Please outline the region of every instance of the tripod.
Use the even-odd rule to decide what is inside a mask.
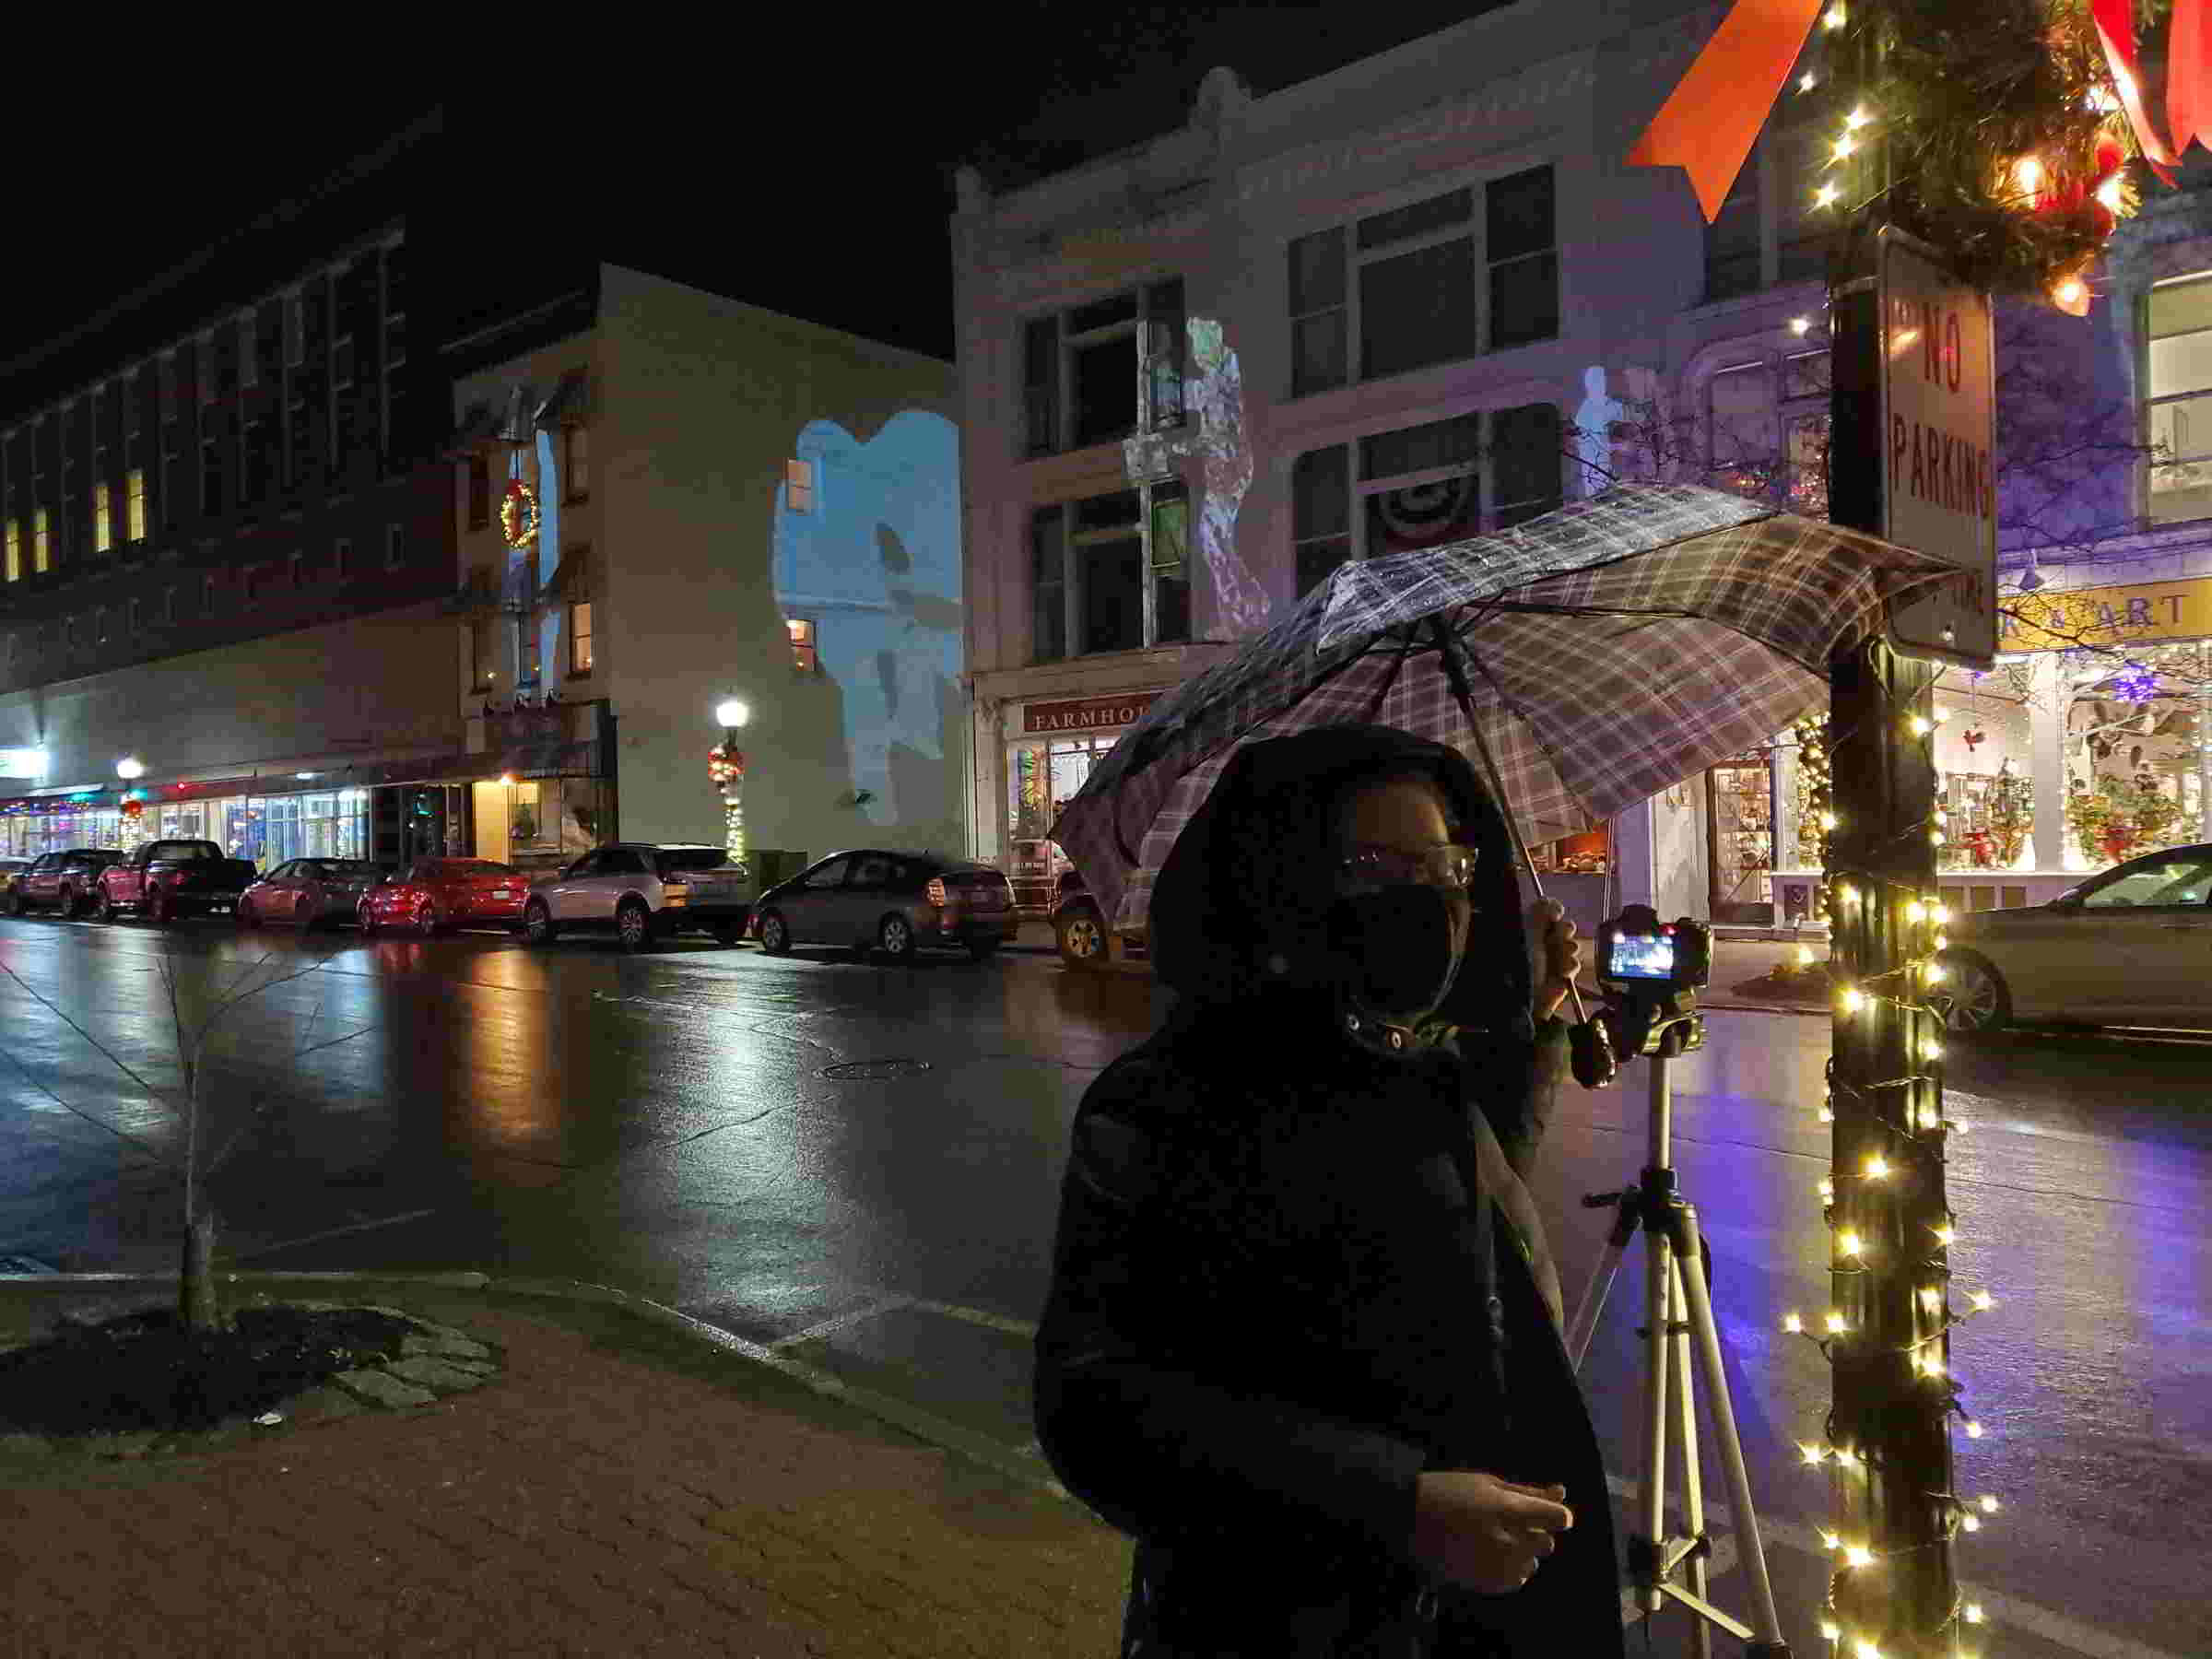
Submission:
[[[1644,1398],[1639,1510],[1642,1531],[1627,1541],[1630,1570],[1644,1614],[1656,1614],[1670,1595],[1695,1614],[1692,1648],[1698,1659],[1711,1657],[1711,1627],[1716,1625],[1747,1643],[1747,1659],[1787,1659],[1724,1372],[1695,1208],[1680,1195],[1671,1163],[1671,1062],[1702,1044],[1702,1023],[1687,991],[1657,994],[1639,989],[1618,996],[1608,1014],[1622,1029],[1621,1053],[1648,1055],[1650,1094],[1647,1162],[1636,1187],[1584,1196],[1588,1207],[1617,1206],[1618,1215],[1568,1332],[1570,1361],[1578,1371],[1631,1239],[1641,1230],[1646,1238]],[[1712,1430],[1720,1445],[1742,1560],[1749,1577],[1756,1630],[1722,1612],[1707,1599],[1707,1570],[1712,1546],[1704,1526],[1698,1426],[1692,1390],[1692,1347],[1702,1371]],[[1665,1499],[1670,1401],[1681,1450],[1685,1538],[1668,1535]],[[1674,1582],[1682,1569],[1688,1584]]]

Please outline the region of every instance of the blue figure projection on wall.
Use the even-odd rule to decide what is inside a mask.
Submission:
[[[778,488],[774,531],[774,583],[782,617],[813,623],[820,670],[839,687],[853,787],[868,794],[860,808],[876,826],[928,823],[958,815],[954,769],[941,768],[941,794],[930,800],[901,800],[890,763],[893,747],[944,761],[943,699],[958,686],[963,642],[957,428],[935,413],[908,410],[892,417],[865,444],[835,421],[814,420],[802,429],[794,451],[813,475],[795,503],[790,480]]]

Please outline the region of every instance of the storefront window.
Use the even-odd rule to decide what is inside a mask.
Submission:
[[[2065,737],[2066,781],[2066,852],[2069,869],[2096,870],[2133,855],[2202,840],[2205,755],[2200,744],[2202,710],[2194,687],[2197,647],[2192,644],[2143,651],[2113,670],[2110,657],[2070,665],[2072,686]]]
[[[1050,905],[1053,883],[1071,865],[1060,848],[1046,838],[1062,809],[1079,792],[1097,762],[1114,747],[1118,735],[1080,736],[1015,745],[1008,755],[1010,875],[1018,908],[1040,911]]]
[[[1530,856],[1538,874],[1607,874],[1610,868],[1609,834],[1602,826],[1585,833],[1530,848]]]

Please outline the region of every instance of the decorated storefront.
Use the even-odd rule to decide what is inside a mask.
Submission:
[[[1162,689],[1005,705],[1010,732],[1005,745],[1006,872],[1013,885],[1018,909],[1040,915],[1050,906],[1059,876],[1071,866],[1065,855],[1047,836],[1063,806],[1080,789],[1096,764],[1161,694]]]
[[[1939,884],[1969,910],[2046,902],[2094,873],[2136,854],[2212,840],[2212,578],[2089,588],[2012,598],[1997,664],[1987,674],[1947,668],[1936,682],[1935,748],[1944,841],[1939,853]],[[1776,748],[1775,815],[1784,866],[1774,875],[1779,922],[1818,920],[1822,910],[1816,875],[1826,781],[1802,763],[1795,735],[1785,735]]]
[[[25,797],[0,804],[0,855],[24,857],[76,847],[127,848],[154,838],[213,840],[230,856],[249,859],[265,869],[297,857],[365,857],[369,841],[369,790],[352,788],[273,793],[265,786],[250,794],[224,784],[175,784],[147,788],[85,790],[56,797]]]

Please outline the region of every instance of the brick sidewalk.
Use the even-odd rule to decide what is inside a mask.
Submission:
[[[476,1293],[396,1291],[380,1283],[372,1297],[502,1345],[506,1369],[494,1384],[426,1407],[276,1430],[228,1448],[127,1464],[53,1456],[0,1463],[0,1652],[12,1656],[393,1654],[1094,1655],[1113,1652],[1129,1560],[1126,1542],[1059,1500],[1013,1484],[736,1357],[712,1353],[614,1308],[531,1305]]]

